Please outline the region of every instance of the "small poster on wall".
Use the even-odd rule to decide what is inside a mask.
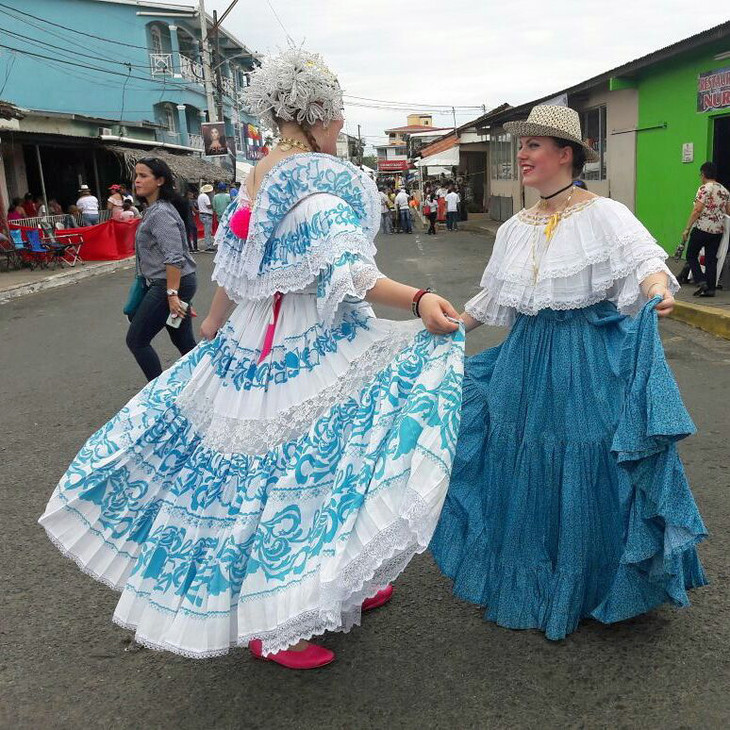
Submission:
[[[224,122],[209,122],[201,124],[204,148],[204,155],[209,156],[217,156],[228,155],[230,152],[225,132],[225,126]]]
[[[694,160],[694,146],[692,142],[688,143],[684,143],[682,146],[682,163],[692,163]]]

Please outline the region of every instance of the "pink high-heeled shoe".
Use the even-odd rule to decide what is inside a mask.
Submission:
[[[306,649],[300,651],[284,650],[263,656],[261,640],[256,639],[250,641],[248,645],[249,650],[254,658],[266,661],[271,661],[290,669],[301,670],[306,670],[319,668],[331,663],[335,660],[335,653],[317,644],[309,644]]]
[[[361,610],[365,612],[373,610],[382,606],[389,602],[393,596],[394,588],[392,584],[390,584],[385,588],[379,591],[373,596],[365,600],[362,604]]]

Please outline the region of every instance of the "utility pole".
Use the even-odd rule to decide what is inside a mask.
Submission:
[[[363,146],[361,136],[361,125],[359,124],[357,125],[358,135],[358,147],[357,164],[361,167],[363,163]]]
[[[198,4],[201,32],[201,56],[208,113],[208,121],[213,122],[218,121],[213,91],[212,75],[210,53],[208,43],[207,18],[205,10],[204,0],[199,0]]]
[[[455,107],[452,106],[453,124],[454,128],[454,132],[456,132],[457,127],[456,118]]]
[[[223,61],[220,49],[220,40],[219,23],[217,13],[214,9],[213,14],[213,27],[215,47],[215,56],[212,57],[215,62],[214,70],[215,94],[217,105],[217,117],[218,121],[223,121],[224,116],[223,105],[223,89],[221,67]]]

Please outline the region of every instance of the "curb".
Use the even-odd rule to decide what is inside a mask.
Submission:
[[[730,312],[727,313],[719,308],[689,303],[683,301],[675,300],[675,306],[670,318],[690,325],[719,337],[730,340]]]
[[[99,264],[88,263],[77,269],[61,271],[32,282],[22,283],[0,291],[0,305],[4,304],[17,298],[47,290],[71,284],[90,277],[106,274],[133,267],[134,263],[134,256],[130,258],[112,261]]]

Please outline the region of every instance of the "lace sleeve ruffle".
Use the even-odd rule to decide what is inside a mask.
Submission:
[[[231,298],[239,300],[243,297],[242,293],[245,287],[237,274],[238,267],[237,263],[245,245],[245,240],[238,237],[230,228],[230,219],[240,206],[249,204],[242,193],[239,193],[239,197],[230,204],[220,219],[214,240],[217,250],[214,260],[214,267],[211,279],[225,289]]]
[[[235,301],[267,298],[278,292],[284,293],[302,290],[316,280],[323,293],[323,301],[340,303],[346,296],[361,296],[360,280],[372,280],[364,275],[368,265],[374,267],[375,245],[360,223],[360,219],[350,205],[337,196],[319,192],[301,201],[283,218],[270,238],[255,277],[249,277],[244,248],[251,243],[238,238],[229,229],[218,236],[219,246],[213,277]],[[330,283],[322,285],[318,279],[321,273]],[[346,292],[337,300],[340,291]],[[227,219],[223,216],[222,227]]]
[[[487,289],[483,289],[465,304],[465,312],[480,322],[496,326],[505,326],[510,327],[514,322],[516,315],[516,311],[513,307],[502,305]]]
[[[663,258],[659,257],[652,257],[644,260],[630,275],[617,282],[617,290],[613,298],[622,314],[636,315],[648,300],[642,291],[640,284],[644,279],[652,274],[663,272],[667,275],[669,283],[669,289],[673,295],[679,291],[680,286],[676,278],[667,266]]]
[[[340,304],[345,300],[353,302],[362,301],[369,290],[374,286],[378,279],[385,277],[378,269],[373,259],[362,255],[349,252],[345,252],[335,261],[324,268],[319,275],[317,285],[317,307],[321,320],[327,325],[331,323]]]

